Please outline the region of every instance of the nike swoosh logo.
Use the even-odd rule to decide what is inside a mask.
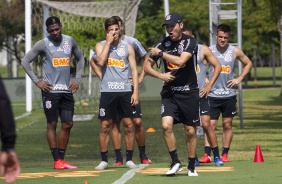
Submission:
[[[236,114],[236,110],[235,112],[232,112],[232,114]]]
[[[207,113],[209,111],[202,111],[202,113]]]
[[[134,114],[137,112],[135,111],[131,112]]]
[[[194,123],[198,121],[200,120],[198,118],[197,120],[193,120],[193,124]]]

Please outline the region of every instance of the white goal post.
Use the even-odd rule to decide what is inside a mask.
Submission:
[[[80,48],[85,56],[89,56],[89,52],[95,43],[88,43],[88,38],[98,37],[104,34],[104,20],[112,16],[119,16],[123,19],[125,27],[125,35],[134,36],[135,32],[136,19],[139,5],[142,0],[118,0],[95,2],[75,2],[57,1],[35,0],[26,0],[25,3],[26,7],[25,11],[26,20],[25,24],[26,34],[26,53],[30,50],[32,43],[46,36],[45,20],[52,15],[58,16],[63,24],[64,30],[74,30],[78,32],[85,33],[85,30],[96,34],[88,37],[81,38],[84,40],[77,40]],[[26,75],[26,111],[29,112],[32,110],[32,86],[30,78]],[[32,38],[30,37],[28,32],[37,33],[37,35]],[[87,89],[86,95],[87,94],[91,93],[91,89]],[[92,88],[89,84],[87,88]]]

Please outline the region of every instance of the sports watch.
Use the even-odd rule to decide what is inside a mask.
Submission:
[[[163,51],[161,51],[158,53],[158,57],[162,58],[163,54]]]

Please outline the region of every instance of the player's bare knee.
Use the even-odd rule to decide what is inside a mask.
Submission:
[[[62,122],[62,128],[65,129],[71,129],[73,126],[73,122]]]

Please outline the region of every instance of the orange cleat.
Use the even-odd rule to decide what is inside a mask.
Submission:
[[[146,154],[145,154],[141,156],[140,155],[141,164],[151,164],[152,163],[150,159],[149,160]]]
[[[228,156],[225,152],[225,154],[222,154],[221,157],[221,161],[224,162],[230,162],[229,158],[228,160]]]
[[[59,160],[54,161],[54,169],[59,170],[61,170],[65,169],[63,160],[59,159]]]
[[[112,165],[117,166],[122,166],[123,164],[123,162],[121,161],[117,161]]]
[[[151,164],[152,163],[150,159],[146,158],[148,159],[141,159],[141,163],[144,164]]]
[[[71,165],[64,160],[63,161],[62,159],[63,165],[65,168],[66,169],[75,169],[79,167]]]
[[[210,156],[208,156],[205,152],[201,159],[199,159],[199,162],[202,163],[211,163],[211,159]]]

